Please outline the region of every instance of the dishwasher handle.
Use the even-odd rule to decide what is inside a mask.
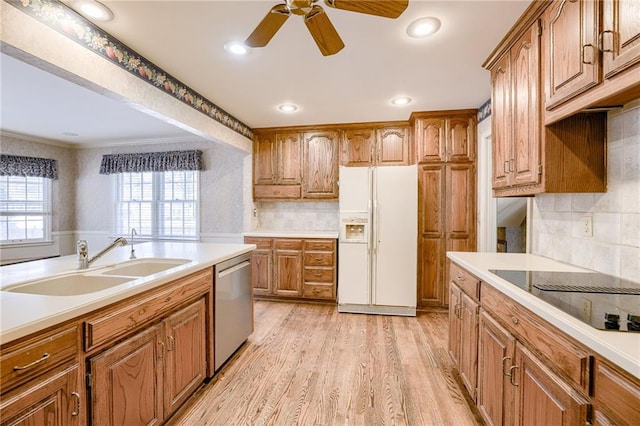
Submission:
[[[250,260],[246,260],[246,261],[240,263],[232,266],[228,268],[222,270],[218,272],[218,278],[222,278],[227,275],[231,274],[247,266],[250,266]]]

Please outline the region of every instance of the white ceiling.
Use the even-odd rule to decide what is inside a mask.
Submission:
[[[252,128],[278,126],[397,120],[406,120],[412,111],[476,108],[490,97],[489,75],[481,64],[529,4],[529,0],[479,1],[442,1],[410,0],[408,9],[396,20],[332,9],[321,3],[347,47],[335,55],[326,57],[321,55],[299,16],[291,16],[266,47],[253,49],[244,57],[231,56],[222,48],[226,42],[245,39],[277,0],[192,1],[158,0],[152,1],[104,0],[115,16],[114,20],[97,25]],[[2,57],[2,129],[72,143],[95,143],[116,140],[182,137],[185,132],[148,116],[116,101],[110,100],[55,77],[30,75],[27,85],[25,73],[15,61]],[[420,40],[410,39],[405,33],[408,23],[423,16],[436,16],[443,22],[440,31],[430,38]],[[397,95],[410,96],[414,102],[404,107],[393,106],[388,102]],[[295,113],[283,114],[276,107],[285,102],[293,102],[301,108]],[[106,116],[117,117],[118,127],[95,119]],[[61,134],[68,131],[80,134],[76,137],[68,137]],[[28,97],[28,105],[19,106],[22,97]],[[107,107],[108,115],[98,109]]]

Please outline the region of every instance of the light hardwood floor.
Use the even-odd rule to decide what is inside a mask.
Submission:
[[[199,391],[171,420],[170,425],[440,425],[476,425],[477,421],[464,399],[457,382],[451,374],[451,362],[447,353],[448,317],[441,313],[420,313],[416,318],[338,313],[335,306],[257,301],[255,307],[255,331],[246,343],[216,377]]]

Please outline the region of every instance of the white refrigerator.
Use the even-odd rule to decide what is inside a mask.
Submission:
[[[340,220],[338,279],[338,312],[415,316],[417,295],[417,165],[407,166],[366,167],[340,167],[340,193],[339,198]]]

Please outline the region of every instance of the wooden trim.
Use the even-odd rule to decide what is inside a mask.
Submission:
[[[475,121],[478,109],[459,109],[455,110],[428,111],[412,112],[408,121],[412,124],[416,119],[423,118],[453,118],[459,116],[473,115]]]
[[[367,122],[342,123],[332,124],[305,125],[295,126],[271,127],[253,129],[254,134],[259,134],[283,131],[291,132],[318,131],[326,131],[328,130],[339,131],[365,127],[368,129],[374,129],[388,127],[395,127],[408,126],[410,125],[409,121],[404,121],[389,121]]]

